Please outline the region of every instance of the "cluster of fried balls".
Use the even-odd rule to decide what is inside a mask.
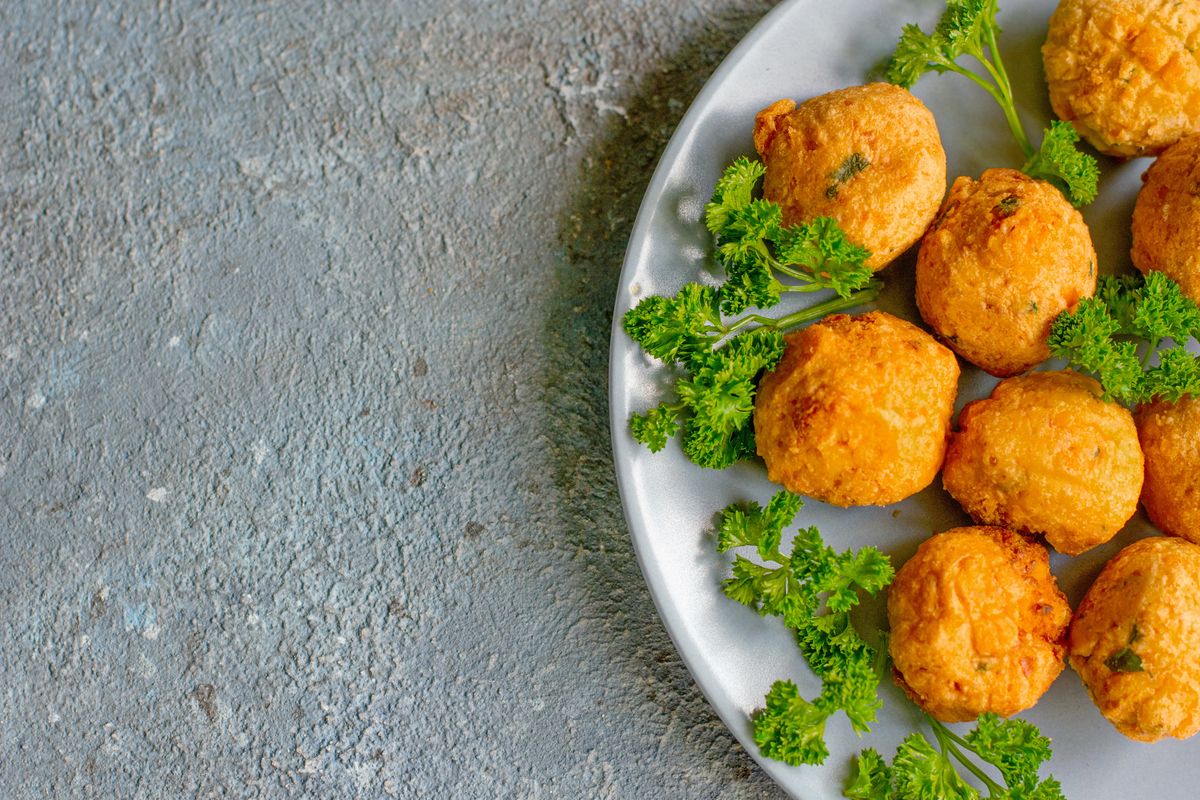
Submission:
[[[934,534],[898,572],[889,594],[890,648],[896,682],[919,706],[941,721],[967,721],[987,711],[1009,716],[1032,706],[1062,671],[1066,655],[1102,713],[1121,733],[1143,742],[1200,732],[1200,400],[1155,402],[1131,411],[1105,399],[1097,381],[1073,372],[1028,372],[1049,357],[1047,337],[1054,317],[1096,291],[1097,262],[1088,226],[1057,188],[1011,169],[988,169],[977,180],[959,176],[946,194],[946,159],[934,118],[920,100],[894,85],[873,84],[836,91],[802,103],[781,100],[757,114],[753,141],[766,166],[764,197],[780,204],[787,224],[827,215],[875,255],[868,265],[879,270],[918,242],[915,301],[930,332],[884,312],[833,316],[787,337],[783,360],[759,383],[754,420],[757,445],[770,479],[797,493],[843,507],[891,504],[925,489],[941,471],[944,488],[978,524]],[[1061,0],[1043,51],[1052,104],[1098,151],[1122,157],[1156,154],[1133,211],[1133,264],[1142,271],[1161,270],[1200,302],[1200,5],[1149,0]],[[1140,501],[1164,535],[1130,544],[1106,565],[1074,614],[1050,570],[1045,542],[1063,554],[1076,555],[1111,540],[1135,513]],[[989,397],[967,404],[951,428],[960,371],[956,356],[1002,379]]]

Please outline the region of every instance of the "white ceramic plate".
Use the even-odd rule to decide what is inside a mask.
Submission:
[[[782,96],[799,100],[864,81],[891,52],[904,22],[918,22],[929,31],[944,6],[935,0],[791,0],[772,11],[727,58],[688,111],[665,152],[645,195],[627,252],[616,301],[611,362],[611,420],[620,491],[641,566],[664,623],[703,692],[742,745],[791,796],[808,800],[840,797],[854,754],[870,745],[890,758],[903,735],[922,727],[920,714],[890,682],[882,687],[884,707],[872,733],[857,739],[842,714],[832,718],[826,732],[832,755],[824,766],[794,768],[758,757],[747,719],[776,679],[792,678],[810,698],[820,689],[779,620],[766,619],[724,597],[719,588],[731,556],[716,554],[712,529],[716,512],[729,503],[750,498],[764,504],[774,490],[760,464],[745,464],[720,472],[699,469],[686,460],[675,441],[655,455],[630,438],[627,421],[631,412],[657,405],[667,392],[669,372],[641,352],[620,329],[620,317],[643,296],[674,293],[685,281],[704,280],[709,238],[700,216],[720,171],[738,154],[753,154],[751,134],[754,113]],[[1072,800],[1118,797],[1191,798],[1200,793],[1198,742],[1135,743],[1118,734],[1095,709],[1076,675],[1067,669],[1035,709],[1023,715],[1053,739],[1055,755],[1049,767]],[[875,544],[901,564],[930,533],[970,522],[936,480],[932,488],[894,507],[844,510],[809,501],[796,523],[819,526],[828,542],[839,549]],[[947,152],[950,176],[980,174],[987,166],[1021,166],[1020,154],[994,101],[963,77],[927,75],[914,89],[935,114]],[[1051,118],[1038,53],[1054,3],[1043,0],[1001,0],[1002,49],[1027,131],[1038,132]],[[1129,215],[1147,162],[1102,160],[1101,198],[1086,211],[1104,273],[1129,270]],[[1074,606],[1106,559],[1150,528],[1139,514],[1113,542],[1074,560],[1052,553],[1052,567]],[[882,273],[889,285],[877,306],[919,323],[912,297],[912,253]],[[958,406],[989,392],[995,380],[965,365]],[[883,604],[870,600],[863,618],[884,623]]]

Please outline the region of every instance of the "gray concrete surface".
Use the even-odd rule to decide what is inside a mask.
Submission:
[[[616,493],[605,416],[608,327],[618,269],[638,200],[671,130],[707,76],[771,3],[742,0],[565,2],[150,2],[10,0],[0,5],[0,735],[0,798],[313,797],[505,797],[738,798],[779,796],[702,700],[661,627],[634,561]]]

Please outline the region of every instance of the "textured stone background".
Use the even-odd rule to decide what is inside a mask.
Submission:
[[[772,3],[747,0],[563,2],[131,2],[8,0],[0,5],[0,797],[777,797],[703,701],[661,627],[634,561],[615,489],[606,420],[607,343],[615,281],[639,198],[669,134],[708,74]]]

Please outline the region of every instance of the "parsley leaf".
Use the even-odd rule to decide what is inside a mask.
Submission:
[[[850,242],[834,219],[827,217],[817,217],[810,222],[782,229],[774,241],[780,262],[789,265],[801,265],[805,271],[804,278],[811,283],[813,289],[831,289],[843,298],[850,298],[853,293],[871,285],[873,271],[864,264],[871,254],[866,248]]]
[[[1139,395],[1142,384],[1142,366],[1137,354],[1136,343],[1129,341],[1119,341],[1113,338],[1121,329],[1120,323],[1113,319],[1103,301],[1097,298],[1084,298],[1073,311],[1062,312],[1052,323],[1048,343],[1051,354],[1066,361],[1075,369],[1096,375],[1104,388],[1106,397],[1132,403]]]
[[[1020,719],[1005,720],[994,714],[988,713],[979,717],[976,728],[965,736],[966,745],[985,761],[997,767],[1010,792],[1030,793],[1041,783],[1038,776],[1040,765],[1051,757],[1050,741],[1031,723]]]
[[[720,291],[720,309],[727,314],[739,314],[751,307],[766,309],[778,304],[784,292],[803,292],[831,289],[844,299],[859,291],[873,289],[872,270],[864,264],[870,256],[869,250],[850,242],[832,218],[819,218],[792,226],[783,226],[781,207],[777,203],[752,198],[754,190],[764,171],[761,163],[742,157],[732,164],[718,183],[713,199],[706,207],[706,225],[716,238],[718,260],[728,276]],[[859,156],[859,160],[835,173],[835,180],[845,181],[865,167],[866,160]],[[784,283],[779,276],[793,279],[797,283]]]
[[[982,59],[987,42],[985,38],[990,20],[994,24],[994,4],[988,0],[951,0],[932,34],[925,34],[917,25],[909,24],[904,26],[898,45],[887,66],[887,81],[909,89],[927,72],[961,71],[956,62],[962,55],[971,55]]]
[[[878,752],[871,748],[866,748],[856,758],[854,776],[842,793],[850,800],[889,800],[891,796],[892,775],[890,767]]]
[[[936,750],[920,733],[913,733],[904,739],[898,749],[892,765],[894,797],[910,800],[977,800],[979,793],[960,776],[949,756]]]
[[[1057,187],[1075,207],[1082,207],[1094,201],[1098,191],[1099,170],[1095,159],[1079,150],[1075,144],[1081,139],[1072,124],[1059,120],[1053,120],[1044,134],[1039,150],[1030,157],[1021,170],[1031,177],[1046,181]]]
[[[828,710],[801,697],[795,684],[790,681],[776,681],[765,698],[765,707],[752,714],[755,741],[764,756],[796,766],[802,764],[822,764],[829,754],[823,735],[826,721],[831,714]]]
[[[653,452],[658,452],[666,446],[667,441],[675,435],[679,426],[678,422],[679,410],[665,403],[642,414],[634,413],[630,420],[630,429],[635,439],[644,444]]]
[[[1200,308],[1184,294],[1178,285],[1158,271],[1144,276],[1101,277],[1095,297],[1082,299],[1073,311],[1063,311],[1052,324],[1048,343],[1053,356],[1066,360],[1072,367],[1096,376],[1102,385],[1107,398],[1133,405],[1160,398],[1173,402],[1183,397],[1200,395],[1200,361],[1186,349],[1187,341],[1200,335]],[[1158,365],[1150,365],[1153,356],[1158,357]],[[1161,347],[1165,341],[1173,342],[1170,347]]]
[[[684,407],[692,413],[684,426],[683,450],[692,461],[703,467],[722,469],[754,454],[753,431],[750,423],[754,408],[755,378],[762,369],[773,369],[782,356],[784,345],[781,333],[765,328],[759,328],[735,338],[718,350],[695,354],[690,361],[691,377],[677,381],[676,390]]]
[[[731,548],[743,546],[755,546],[762,558],[769,558],[778,551],[783,528],[790,525],[803,505],[803,500],[797,495],[787,492],[777,492],[764,508],[753,502],[747,503],[745,507],[729,506],[722,514],[722,521],[718,536],[718,552],[725,552]]]
[[[1144,669],[1141,657],[1127,646],[1121,650],[1114,653],[1104,660],[1104,664],[1110,671],[1120,673],[1129,673],[1142,672]]]
[[[624,331],[649,354],[665,362],[680,360],[686,362],[694,356],[711,350],[714,342],[722,331],[722,327],[715,288],[689,282],[673,297],[649,296],[626,314],[623,320]]]
[[[1160,364],[1144,373],[1141,394],[1144,401],[1154,398],[1160,398],[1169,402],[1175,402],[1186,396],[1194,396],[1200,393],[1200,363],[1194,355],[1181,345],[1157,352]]]
[[[1143,664],[1139,655],[1131,649],[1131,645],[1135,643],[1140,637],[1138,627],[1135,622],[1132,627],[1125,647],[1113,653],[1103,662],[1108,669],[1113,672],[1124,673],[1140,672],[1144,670]]]
[[[830,183],[827,187],[824,194],[827,199],[836,199],[839,193],[841,185],[847,182],[870,166],[870,161],[860,153],[856,152],[848,156],[837,169],[829,175]]]
[[[1151,272],[1143,277],[1132,276],[1120,282],[1115,290],[1106,288],[1106,298],[1122,291],[1129,297],[1128,321],[1124,332],[1150,340],[1170,339],[1178,343],[1182,343],[1193,337],[1200,337],[1200,308],[1182,292],[1180,286],[1161,272]]]
[[[765,173],[765,166],[759,161],[744,157],[738,157],[725,171],[715,186],[712,200],[706,205],[705,212],[706,225],[712,234],[720,234],[728,226],[730,213],[743,209],[750,204],[757,183]]]

